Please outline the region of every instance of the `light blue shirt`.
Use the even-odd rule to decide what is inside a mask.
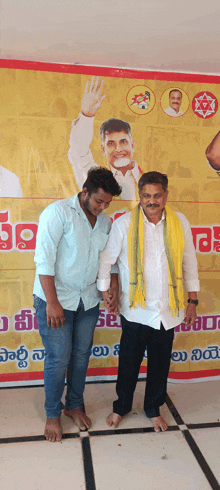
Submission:
[[[105,247],[111,227],[111,221],[108,215],[103,212],[98,216],[93,229],[79,203],[78,195],[71,198],[55,202],[48,206],[40,215],[35,254],[36,274],[33,293],[45,301],[46,301],[45,295],[39,280],[39,275],[44,275],[55,276],[55,284],[58,300],[64,309],[76,311],[81,297],[84,304],[85,310],[96,306],[102,296],[97,290],[96,283],[99,261],[99,254]]]

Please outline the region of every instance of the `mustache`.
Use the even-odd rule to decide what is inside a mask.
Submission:
[[[155,204],[149,204],[145,207],[149,208],[151,207],[154,208],[159,207],[159,205]]]

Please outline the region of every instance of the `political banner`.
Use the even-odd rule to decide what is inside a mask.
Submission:
[[[33,303],[33,285],[35,274],[34,254],[39,217],[44,208],[54,201],[69,198],[80,192],[90,167],[101,166],[111,169],[122,188],[121,198],[114,198],[107,211],[113,221],[123,214],[132,210],[138,201],[138,180],[143,173],[154,170],[167,174],[169,181],[168,203],[171,208],[184,214],[190,222],[197,257],[201,290],[199,294],[198,318],[191,327],[186,327],[184,322],[176,326],[169,378],[173,382],[198,381],[220,377],[220,343],[219,339],[220,321],[220,223],[219,219],[220,203],[220,144],[215,144],[215,154],[213,160],[206,151],[215,137],[217,142],[220,123],[219,103],[220,97],[220,76],[144,71],[90,66],[68,65],[1,60],[0,107],[1,136],[0,141],[0,286],[0,384],[5,386],[43,383],[43,363],[45,354],[39,333]],[[100,316],[96,327],[87,376],[87,381],[116,379],[121,329],[120,315],[110,314],[100,302]],[[100,127],[111,118],[119,119],[130,125],[131,145],[117,159],[110,146],[100,136]],[[86,93],[96,84],[102,87],[103,101],[93,117],[85,116],[82,111]],[[146,350],[139,376],[145,376],[147,369],[147,354]]]

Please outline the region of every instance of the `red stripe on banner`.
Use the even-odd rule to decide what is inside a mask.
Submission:
[[[20,373],[13,373],[1,374],[0,377],[0,382],[20,381],[33,380],[41,380],[44,378],[44,374],[43,371],[39,371],[41,372]]]
[[[174,372],[169,373],[168,379],[192,379],[208,377],[212,377],[219,376],[220,374],[220,369],[215,369],[211,370],[203,370],[199,371],[183,372],[176,373]]]
[[[172,379],[183,380],[210,377],[220,376],[220,369],[214,369],[212,370],[206,370],[186,372],[178,372],[180,373],[173,372],[169,373],[168,379]],[[22,373],[6,373],[0,375],[0,382],[25,381],[32,380],[30,381],[37,380],[43,380],[43,371],[38,372]],[[87,377],[117,375],[118,371],[118,367],[111,367],[105,368],[89,368],[87,372]],[[146,366],[141,366],[140,373],[146,373],[147,371]]]
[[[17,60],[10,60],[2,59],[0,62],[0,68],[7,68],[28,70],[41,71],[54,72],[69,73],[111,77],[118,78],[123,78],[155,80],[190,82],[209,83],[216,84],[220,83],[220,75],[191,74],[189,73],[165,72],[158,71],[138,70],[117,68],[109,67],[74,64],[73,65],[67,64],[63,64]]]

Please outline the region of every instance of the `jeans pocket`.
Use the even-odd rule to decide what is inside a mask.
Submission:
[[[43,303],[44,301],[40,298],[38,296],[34,295],[34,306],[36,313],[37,313],[40,307]]]

